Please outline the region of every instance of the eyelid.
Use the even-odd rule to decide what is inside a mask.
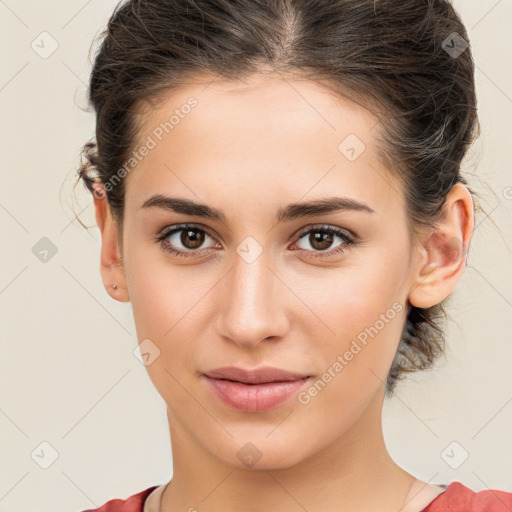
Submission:
[[[354,242],[358,242],[359,238],[356,234],[349,230],[348,229],[333,225],[324,223],[309,225],[311,226],[301,228],[295,232],[291,237],[291,239],[297,238],[301,238],[312,231],[319,230],[334,230]]]
[[[341,244],[333,248],[320,251],[316,251],[305,249],[295,249],[308,254],[307,259],[328,259],[335,256],[341,256],[353,246],[357,245],[359,242],[359,238],[347,230],[332,225],[325,224],[321,225],[314,225],[307,228],[302,231],[294,244],[295,247],[300,241],[312,232],[327,232],[337,237],[342,240]]]
[[[188,228],[201,230],[208,234],[210,237],[215,238],[217,237],[210,228],[204,225],[196,223],[181,223],[179,224],[171,225],[167,225],[158,232],[157,236],[168,236],[174,232],[184,230]]]
[[[190,229],[200,231],[202,231],[218,243],[218,238],[216,234],[209,228],[201,224],[195,223],[182,223],[184,224],[169,225],[165,227],[155,236],[155,240],[160,243],[161,243],[170,236],[185,230]],[[185,251],[177,250],[177,252],[186,252],[190,254],[198,254],[205,250],[209,249],[207,248],[205,249],[201,249]]]

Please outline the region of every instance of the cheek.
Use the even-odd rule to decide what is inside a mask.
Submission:
[[[154,249],[149,250],[130,247],[130,265],[127,282],[135,321],[139,335],[139,339],[152,335],[166,344],[176,332],[190,332],[194,327],[191,319],[201,308],[202,297],[205,293],[208,286],[208,275],[207,270],[201,271],[198,266],[173,266],[162,253],[155,255]]]
[[[324,333],[330,332],[332,340],[347,340],[372,325],[390,310],[388,316],[396,317],[395,313],[404,308],[407,291],[407,260],[404,253],[398,254],[383,246],[380,250],[365,248],[365,252],[347,260],[347,264],[337,269],[322,269],[314,268],[303,272],[294,289],[304,302],[325,324]]]
[[[344,377],[332,379],[335,384],[330,388],[337,389],[343,395],[342,388],[361,389],[371,381],[379,386],[385,380],[399,344],[406,313],[407,252],[398,253],[388,246],[378,251],[368,251],[357,263],[337,271],[329,270],[322,279],[310,277],[302,281],[302,292],[309,290],[307,302],[311,310],[316,313],[322,322],[315,322],[316,338],[316,347],[320,349],[325,370]],[[318,337],[319,332],[325,333]]]
[[[171,411],[192,411],[195,406],[186,390],[190,388],[190,382],[195,378],[192,372],[196,369],[195,359],[199,349],[196,344],[196,340],[201,339],[199,326],[204,324],[198,317],[201,313],[201,296],[205,293],[190,286],[190,279],[186,279],[179,271],[170,272],[169,266],[160,268],[143,258],[136,262],[137,271],[130,276],[129,287],[134,319],[139,343],[148,338],[157,348],[158,357],[145,368],[155,388],[164,399]]]
[[[174,269],[160,257],[151,259],[144,250],[136,248],[135,243],[130,252],[127,282],[137,335],[139,344],[148,339],[156,345],[158,356],[146,369],[154,385],[161,395],[174,401],[186,400],[180,391],[184,373],[195,368],[194,359],[197,349],[194,341],[201,338],[199,331],[203,324],[198,317],[202,314],[205,289],[191,284],[203,282],[201,277],[191,280],[191,271],[178,267]],[[168,405],[174,407],[177,403]]]
[[[148,338],[159,348],[159,356],[154,363],[146,367],[150,377],[162,396],[173,397],[177,400],[181,398],[180,383],[185,384],[184,377],[193,378],[192,372],[196,370],[196,364],[197,352],[201,349],[197,345],[197,341],[205,337],[201,335],[201,327],[206,323],[199,317],[202,313],[201,290],[197,290],[193,294],[189,289],[186,282],[181,282],[172,278],[171,274],[164,280],[151,277],[144,279],[142,273],[139,277],[140,282],[134,282],[135,295],[132,304],[138,339],[140,341]]]
[[[312,418],[326,426],[335,425],[336,429],[347,430],[354,424],[373,399],[378,391],[385,388],[387,376],[398,346],[405,317],[405,308],[399,300],[379,298],[370,304],[364,298],[371,299],[372,296],[361,293],[355,301],[348,296],[333,297],[333,302],[336,306],[331,312],[331,324],[336,336],[325,336],[319,344],[322,362],[322,371],[312,383],[298,398],[301,404],[305,405],[305,417]]]

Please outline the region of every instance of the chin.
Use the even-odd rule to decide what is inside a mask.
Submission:
[[[304,445],[304,439],[299,438],[295,439],[283,435],[279,436],[274,433],[268,437],[268,429],[259,436],[237,436],[230,438],[228,444],[217,445],[210,451],[212,455],[221,460],[226,464],[233,467],[250,471],[287,469],[296,465],[308,457],[307,449]]]

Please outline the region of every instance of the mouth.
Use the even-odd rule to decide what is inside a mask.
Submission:
[[[311,379],[311,375],[305,375],[276,368],[266,367],[251,371],[233,367],[227,367],[206,372],[204,376],[213,394],[225,405],[248,413],[263,413],[284,403],[295,394]]]
[[[263,367],[251,370],[237,367],[224,367],[205,372],[205,375],[210,378],[226,380],[246,384],[261,384],[294,381],[309,378],[310,375],[298,373],[274,367]]]

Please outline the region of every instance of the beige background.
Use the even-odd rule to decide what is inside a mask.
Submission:
[[[164,403],[151,384],[143,365],[132,354],[137,343],[130,305],[114,302],[105,291],[99,275],[100,232],[94,227],[88,234],[73,216],[71,197],[80,148],[93,134],[94,116],[77,108],[84,105],[89,70],[88,51],[94,36],[102,29],[118,1],[108,0],[57,0],[46,2],[31,0],[0,0],[0,32],[2,39],[0,91],[2,157],[0,199],[2,262],[0,273],[0,512],[71,512],[99,506],[110,498],[125,498],[152,485],[162,484],[171,478],[172,465]],[[480,214],[469,256],[469,266],[451,301],[447,354],[433,370],[411,378],[397,389],[397,396],[385,404],[384,418],[385,435],[391,455],[406,469],[426,481],[445,484],[457,480],[476,490],[491,488],[512,491],[512,338],[512,162],[512,72],[510,67],[512,0],[463,0],[454,2],[468,28],[478,69],[476,74],[482,134],[466,163],[472,185],[480,194],[488,216]],[[86,224],[94,226],[92,199],[78,186],[75,209]],[[30,45],[45,30],[59,43],[55,52],[44,60]],[[47,237],[58,251],[43,263],[32,251],[42,237]],[[455,470],[445,460],[459,461],[464,449],[470,456]],[[51,462],[53,449],[57,458],[46,470],[40,466]]]

